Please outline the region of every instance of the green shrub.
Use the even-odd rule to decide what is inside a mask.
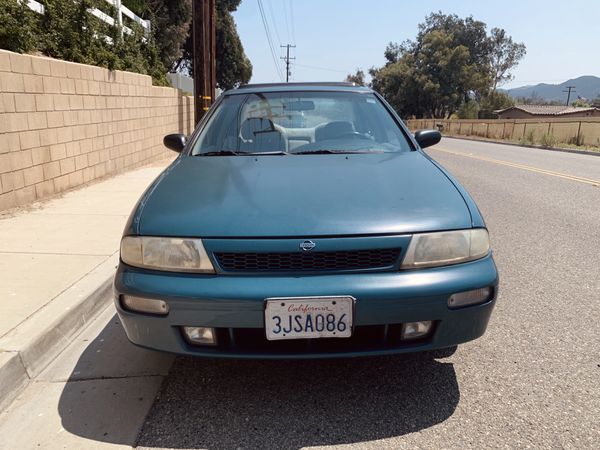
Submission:
[[[39,14],[29,10],[25,1],[13,0],[0,0],[0,48],[22,53],[30,52],[36,49],[48,56],[59,59],[104,67],[113,70],[122,70],[151,75],[155,84],[169,86],[166,69],[160,59],[153,35],[146,37],[142,28],[136,23],[131,23],[132,34],[122,33],[119,28],[105,23],[89,13],[88,9],[102,7],[107,12],[112,11],[116,18],[116,10],[102,0],[44,0],[45,14]]]
[[[35,49],[37,44],[36,23],[37,22],[36,13],[29,9],[25,1],[13,0],[0,0],[0,48],[15,52],[22,53],[29,52]]]
[[[87,8],[96,7],[96,2],[92,0],[81,0],[77,2],[65,0],[45,0],[45,14],[39,16],[39,25],[40,37],[39,50],[43,53],[54,58],[86,64],[96,64],[96,55],[104,43],[96,37],[99,27],[97,19],[87,12]]]
[[[469,101],[462,103],[457,112],[458,119],[478,119],[479,106],[477,102],[473,100],[469,100]]]
[[[530,130],[520,139],[521,143],[528,145],[533,145],[535,142],[535,134],[534,130]]]
[[[584,139],[584,135],[580,134],[579,136],[572,136],[572,137],[568,139],[568,144],[572,145],[581,146],[583,145]]]
[[[544,133],[541,138],[540,140],[540,144],[544,147],[550,148],[556,146],[557,142],[557,140],[552,134]]]

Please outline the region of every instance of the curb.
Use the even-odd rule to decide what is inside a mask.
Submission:
[[[23,365],[18,352],[0,352],[0,380],[3,380],[0,384],[0,412],[10,405],[10,404],[27,385],[29,382],[29,378]]]
[[[24,389],[29,383],[34,378],[56,358],[96,315],[103,311],[112,300],[112,284],[118,257],[118,251],[23,322],[0,339],[0,411],[6,408]]]
[[[443,135],[444,138],[448,138],[452,139],[473,141],[480,142],[514,146],[519,147],[523,147],[530,148],[547,151],[563,152],[568,153],[573,153],[600,157],[600,152],[573,149],[557,147],[544,147],[533,145],[517,143],[507,141],[484,139],[478,139],[470,137]]]

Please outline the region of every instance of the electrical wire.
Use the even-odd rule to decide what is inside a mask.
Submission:
[[[257,0],[261,17],[265,31],[269,47],[270,47],[271,55],[277,71],[277,73],[281,81],[283,82],[283,77],[280,66],[279,66],[273,44],[266,18],[264,11],[263,5],[261,0]]]
[[[327,71],[343,73],[349,74],[352,71],[348,71],[337,69],[330,68],[315,66],[295,63],[293,64],[299,67],[300,67],[313,69]]]
[[[291,41],[290,36],[290,30],[288,20],[288,15],[287,0],[282,0],[284,11],[284,15],[286,28],[288,41],[289,42]]]
[[[296,43],[295,30],[294,13],[294,9],[293,6],[294,0],[290,0],[290,18],[292,34],[292,42],[295,46]]]
[[[273,22],[273,26],[277,39],[279,46],[281,46],[282,42],[280,38],[280,34],[279,34],[277,26],[275,17],[272,6],[271,0],[266,0],[267,2],[267,6],[268,6],[272,22]]]

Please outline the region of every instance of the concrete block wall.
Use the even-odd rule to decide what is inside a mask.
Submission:
[[[163,135],[178,132],[189,134],[193,129],[193,99],[172,88],[152,86],[151,77],[134,73],[115,71],[38,56],[24,55],[0,50],[0,211],[41,199],[99,178],[149,163],[173,154],[162,145]]]

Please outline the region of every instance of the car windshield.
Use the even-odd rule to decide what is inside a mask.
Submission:
[[[409,151],[410,146],[403,132],[379,99],[371,93],[341,92],[274,92],[270,93],[228,95],[224,98],[202,131],[192,151],[192,155],[206,156],[257,155],[347,153],[376,153]]]

